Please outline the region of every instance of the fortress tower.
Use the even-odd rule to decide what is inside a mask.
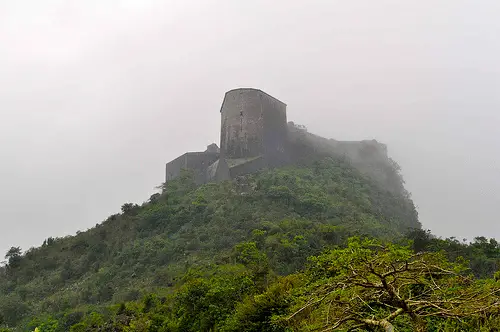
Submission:
[[[269,166],[278,165],[287,160],[287,136],[288,130],[287,125],[286,104],[260,90],[251,88],[240,88],[226,92],[221,108],[221,137],[220,146],[222,158],[235,159],[263,157]]]

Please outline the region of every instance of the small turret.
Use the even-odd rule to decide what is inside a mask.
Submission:
[[[216,145],[218,144],[213,143],[209,145],[208,145],[206,150],[205,152],[215,153],[219,153],[220,152],[220,148]]]

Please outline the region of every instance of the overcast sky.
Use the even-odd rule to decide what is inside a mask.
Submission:
[[[62,236],[89,228],[119,210],[123,202],[145,202],[164,179],[164,164],[185,151],[202,150],[211,142],[219,142],[220,106],[225,91],[237,87],[257,87],[288,103],[288,119],[306,125],[311,132],[340,140],[376,139],[388,144],[390,155],[399,162],[424,226],[439,235],[471,238],[477,235],[500,238],[499,211],[500,199],[500,1],[496,0],[348,0],[276,0],[270,1],[194,0],[0,0],[0,249],[3,253],[11,246],[39,246],[48,236]]]

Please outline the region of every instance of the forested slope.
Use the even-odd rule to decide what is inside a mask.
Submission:
[[[412,247],[403,249],[410,260],[410,251],[445,251],[439,262],[456,261],[459,256],[473,260],[465,263],[477,277],[492,276],[498,267],[499,245],[482,238],[470,246],[452,239],[446,240],[437,239],[421,230],[413,203],[407,196],[391,193],[361,174],[346,161],[328,158],[299,166],[265,171],[226,182],[208,184],[197,188],[189,172],[171,182],[142,205],[123,204],[122,213],[111,217],[89,230],[69,237],[46,240],[43,246],[22,253],[20,248],[12,248],[7,254],[8,264],[0,274],[0,325],[20,330],[59,331],[277,331],[308,330],[309,326],[320,326],[313,309],[299,321],[285,319],[317,293],[315,286],[327,285],[333,275],[325,274],[324,267],[313,267],[310,262],[320,260],[327,264],[334,264],[330,258],[345,245],[349,237],[373,238],[405,244],[410,238]],[[329,248],[336,248],[329,257],[325,251]],[[391,312],[380,310],[380,316]],[[391,266],[387,256],[384,262]]]
[[[411,201],[394,195],[377,186],[347,163],[329,158],[306,166],[277,169],[239,178],[235,181],[209,184],[196,188],[189,172],[168,185],[162,193],[154,195],[143,205],[124,204],[121,214],[112,216],[92,229],[69,237],[46,240],[42,247],[29,249],[23,256],[14,247],[8,256],[9,261],[0,278],[0,299],[4,322],[10,325],[17,324],[26,317],[43,313],[59,312],[91,304],[95,305],[136,299],[150,291],[175,285],[186,270],[200,264],[224,264],[230,262],[230,252],[237,243],[253,240],[268,255],[270,263],[277,274],[290,274],[303,267],[307,257],[320,252],[324,247],[340,243],[350,234],[371,235],[383,238],[391,238],[403,234],[407,228],[419,228],[416,212]]]

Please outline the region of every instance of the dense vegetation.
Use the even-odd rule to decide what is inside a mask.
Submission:
[[[471,329],[493,325],[497,284],[492,278],[499,267],[500,245],[493,240],[478,238],[471,245],[452,239],[439,239],[421,230],[413,203],[407,196],[387,191],[355,170],[345,161],[329,158],[305,166],[277,169],[242,177],[237,180],[197,187],[188,171],[142,205],[124,204],[121,213],[76,236],[46,240],[42,247],[23,251],[13,247],[6,255],[8,263],[0,272],[0,326],[19,330],[64,331],[304,331],[354,327],[373,329],[387,324],[402,329],[437,327],[452,330],[458,327]],[[384,283],[374,279],[392,269],[397,270],[390,282],[411,281],[401,283],[400,299],[395,299],[389,288],[373,293],[373,287]],[[465,298],[474,299],[478,307],[466,307],[462,311],[437,302],[445,298],[464,302]],[[364,288],[352,280],[353,273],[374,284]],[[435,306],[413,309],[412,301],[427,301]],[[359,300],[354,308],[344,305],[354,296]],[[420,273],[404,269],[408,264],[418,266]],[[363,262],[377,265],[363,267]]]

